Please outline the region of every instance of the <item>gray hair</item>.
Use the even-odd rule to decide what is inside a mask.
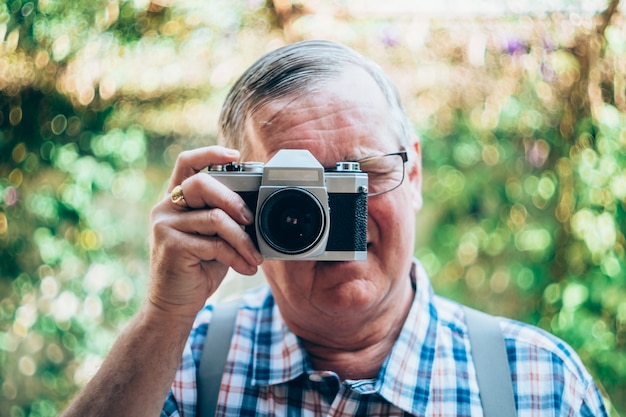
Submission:
[[[399,94],[393,83],[377,64],[347,47],[333,42],[317,40],[299,42],[285,46],[264,55],[254,63],[243,73],[230,90],[223,105],[219,120],[218,142],[227,147],[239,149],[244,157],[249,154],[248,143],[245,136],[246,119],[270,101],[300,94],[309,93],[323,82],[335,78],[343,73],[347,67],[354,65],[363,69],[369,73],[378,85],[383,93],[395,119],[394,123],[400,144],[408,148],[411,142],[411,124],[401,103]]]

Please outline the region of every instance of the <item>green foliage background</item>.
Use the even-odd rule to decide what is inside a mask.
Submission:
[[[160,197],[176,156],[181,150],[214,142],[219,107],[229,85],[259,54],[286,43],[307,38],[327,38],[345,43],[378,61],[394,78],[423,142],[425,206],[419,217],[417,256],[424,262],[438,293],[486,310],[538,325],[570,342],[613,401],[613,414],[626,410],[626,265],[624,256],[626,213],[626,26],[616,0],[596,13],[581,11],[503,14],[496,17],[407,13],[390,5],[370,14],[356,1],[157,1],[142,0],[42,1],[7,0],[0,7],[0,411],[7,416],[55,416],[95,370],[117,334],[142,301],[148,274],[149,209]]]

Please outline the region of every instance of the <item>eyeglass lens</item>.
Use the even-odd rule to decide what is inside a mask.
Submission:
[[[404,160],[401,154],[392,154],[368,158],[359,161],[360,165],[360,169],[368,175],[368,197],[382,194],[390,191],[398,187],[402,183],[404,176]]]

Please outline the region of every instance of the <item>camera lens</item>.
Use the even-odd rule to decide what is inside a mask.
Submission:
[[[266,198],[259,212],[259,230],[264,240],[276,251],[287,254],[297,254],[302,253],[314,247],[322,237],[325,225],[325,216],[323,208],[317,198],[312,194],[304,189],[287,187],[280,189]]]

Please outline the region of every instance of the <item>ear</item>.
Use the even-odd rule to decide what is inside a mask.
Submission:
[[[422,190],[422,168],[421,151],[420,140],[416,135],[412,135],[411,145],[409,150],[409,160],[407,163],[406,172],[410,185],[412,193],[412,205],[415,211],[416,212],[420,211],[423,205]]]

